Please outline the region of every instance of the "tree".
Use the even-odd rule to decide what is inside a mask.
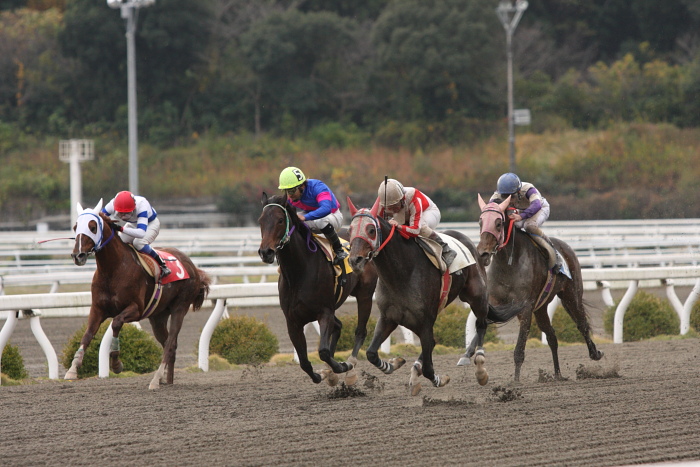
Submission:
[[[496,93],[496,84],[505,82],[500,73],[503,67],[496,58],[504,55],[503,38],[496,32],[501,30],[491,2],[484,0],[407,0],[389,4],[375,24],[372,37],[377,56],[375,74],[373,80],[373,95],[379,103],[380,112],[390,118],[441,120],[454,113],[472,117],[492,117],[505,99]]]

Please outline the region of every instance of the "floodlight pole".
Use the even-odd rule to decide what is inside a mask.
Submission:
[[[129,190],[134,194],[138,194],[139,189],[138,170],[138,136],[136,82],[136,60],[135,37],[137,18],[137,9],[155,4],[155,0],[107,0],[107,4],[113,8],[120,8],[121,12],[121,17],[126,20],[127,58],[128,115]]]
[[[513,93],[512,36],[524,12],[528,6],[527,0],[516,0],[512,2],[509,0],[501,0],[496,12],[506,32],[507,64],[508,121],[510,172],[516,172],[515,149],[514,114]]]

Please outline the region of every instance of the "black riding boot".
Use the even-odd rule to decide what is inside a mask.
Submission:
[[[335,254],[335,257],[332,264],[339,264],[348,256],[347,252],[343,249],[339,238],[334,228],[331,224],[329,224],[320,230],[329,241],[330,241]]]
[[[149,253],[151,257],[153,257],[159,265],[161,270],[161,276],[163,277],[168,276],[171,272],[170,270],[167,266],[164,260],[160,257],[156,251],[151,248]]]
[[[431,235],[428,238],[437,242],[442,248],[442,257],[448,269],[453,260],[456,258],[456,252],[451,249],[447,243],[443,241],[437,233],[433,231]]]

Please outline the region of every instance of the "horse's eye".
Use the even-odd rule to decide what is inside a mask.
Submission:
[[[279,218],[277,221],[278,224],[282,224],[284,223],[284,219],[283,218]]]
[[[92,222],[90,224],[90,229],[92,233],[96,233],[97,229],[97,224]]]

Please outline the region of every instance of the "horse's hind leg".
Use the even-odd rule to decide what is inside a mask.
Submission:
[[[64,377],[65,380],[72,380],[78,378],[78,371],[82,364],[85,350],[89,346],[101,324],[105,319],[101,311],[99,311],[95,308],[91,308],[85,333],[84,334],[81,340],[80,345],[74,356],[71,366],[66,373]]]
[[[599,360],[604,356],[603,352],[597,350],[595,343],[591,340],[591,331],[590,326],[585,308],[583,304],[582,292],[578,294],[575,291],[575,286],[565,288],[559,295],[562,305],[573,320],[584,339],[588,348],[590,358],[595,361]]]
[[[172,384],[174,379],[174,368],[175,356],[177,345],[177,335],[182,324],[184,313],[173,313],[172,318],[167,312],[163,312],[153,317],[149,318],[154,335],[163,348],[163,357],[161,363],[156,371],[152,380],[149,385],[149,389],[157,389],[161,383]],[[179,314],[183,317],[179,319],[180,326],[176,330],[174,327],[178,319],[175,317]],[[167,325],[169,317],[171,320],[171,332],[168,332]]]
[[[546,305],[545,305],[534,311],[535,317],[539,328],[546,336],[548,345],[552,354],[554,370],[556,379],[562,379],[558,356],[558,341],[553,327],[551,324],[547,311]]]
[[[519,383],[522,364],[524,363],[525,355],[524,351],[529,333],[530,326],[532,315],[532,310],[527,310],[522,313],[520,323],[519,331],[516,346],[514,352],[514,362],[515,366],[514,381]]]
[[[397,323],[388,320],[381,316],[378,320],[373,338],[366,352],[366,355],[369,362],[386,374],[390,374],[402,366],[405,362],[404,358],[397,357],[393,358],[388,361],[385,361],[380,358],[378,354],[378,350],[381,345],[391,334],[397,328]]]

